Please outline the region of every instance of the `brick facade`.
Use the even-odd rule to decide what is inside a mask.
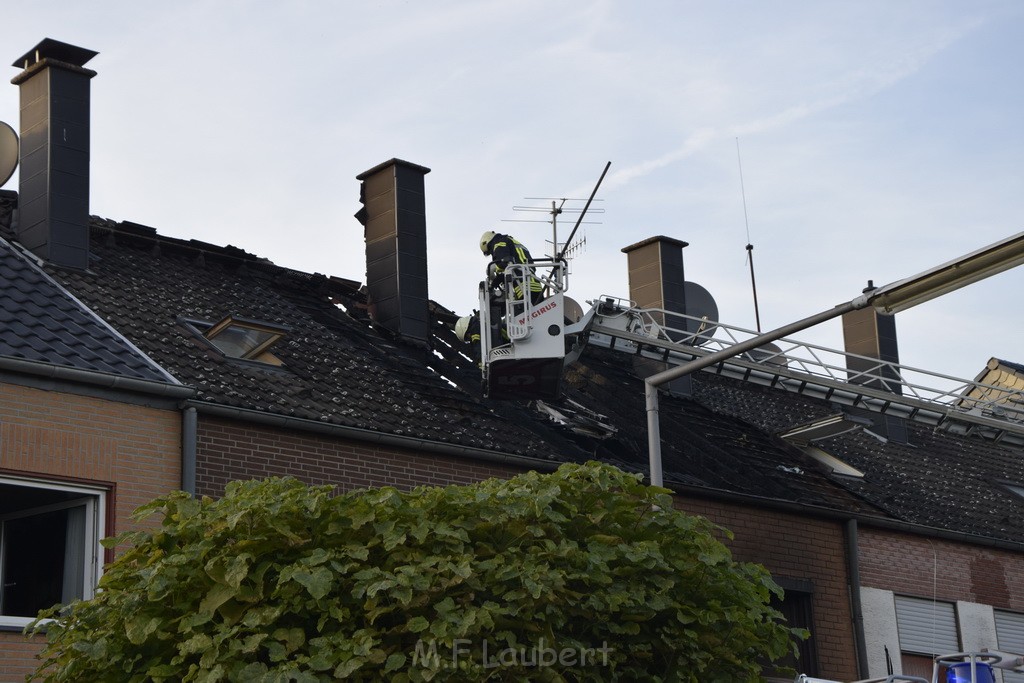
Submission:
[[[813,590],[813,624],[812,633],[821,677],[849,680],[857,678],[852,614],[850,610],[844,529],[842,523],[750,506],[711,501],[679,496],[676,507],[689,513],[703,516],[733,532],[734,540],[727,542],[736,560],[763,564],[779,582],[786,579],[809,583]]]
[[[292,476],[308,484],[331,484],[343,491],[369,487],[390,486],[405,490],[424,485],[469,484],[493,477],[510,477],[524,470],[505,465],[443,455],[418,453],[413,450],[292,431],[283,430],[200,416],[197,437],[196,494],[219,497],[230,480],[238,479]]]
[[[102,487],[108,491],[107,533],[118,533],[132,526],[128,516],[140,505],[180,487],[181,417],[178,411],[156,409],[115,401],[5,384],[0,386],[0,474],[34,475],[57,482],[69,482]],[[42,644],[28,641],[19,632],[0,632],[0,682],[21,681],[35,667],[34,656]]]
[[[892,591],[898,594],[948,601],[964,601],[990,605],[995,608],[1024,612],[1024,596],[1018,588],[1024,584],[1024,555],[1018,552],[977,546],[940,539],[931,539],[888,530],[862,527],[860,534],[860,568],[862,585]]]

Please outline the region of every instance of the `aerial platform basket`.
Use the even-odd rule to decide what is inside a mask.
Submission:
[[[511,264],[501,274],[490,273],[488,280],[480,283],[479,299],[480,303],[481,352],[484,392],[487,397],[501,399],[552,399],[560,397],[565,353],[565,325],[564,266],[562,262],[544,259],[530,264]],[[541,294],[535,303],[531,294],[531,283],[535,291],[539,285]]]

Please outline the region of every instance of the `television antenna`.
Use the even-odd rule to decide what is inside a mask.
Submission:
[[[586,243],[585,233],[579,239],[573,240],[577,230],[581,224],[600,224],[600,221],[583,221],[587,212],[601,214],[605,213],[603,208],[590,209],[590,206],[611,162],[608,162],[590,197],[586,199],[578,198],[526,197],[527,201],[550,202],[550,205],[538,206],[513,206],[513,211],[540,213],[546,213],[550,216],[545,219],[505,219],[504,222],[543,222],[552,225],[551,251],[547,256],[555,260],[571,258],[585,249]],[[558,233],[558,216],[563,215],[578,215],[577,221],[564,244],[560,243]],[[585,202],[582,207],[578,206],[578,202]]]

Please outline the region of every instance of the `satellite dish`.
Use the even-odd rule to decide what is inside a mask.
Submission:
[[[708,291],[698,284],[691,282],[684,282],[684,293],[686,305],[686,314],[699,320],[686,319],[685,324],[687,333],[699,335],[695,341],[700,346],[710,340],[716,330],[719,319],[719,312],[716,302]]]
[[[788,367],[788,360],[778,345],[773,343],[768,343],[751,350],[745,355],[750,360],[768,365],[780,367]]]
[[[563,313],[564,318],[569,321],[570,324],[578,322],[582,319],[584,312],[580,304],[571,298],[566,296],[563,301],[564,310]]]
[[[19,153],[19,144],[18,137],[14,130],[7,124],[0,120],[0,188],[10,179],[18,165]]]

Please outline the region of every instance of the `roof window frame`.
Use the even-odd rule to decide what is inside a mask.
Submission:
[[[191,330],[207,344],[227,359],[261,364],[273,367],[283,366],[283,361],[271,352],[272,348],[291,331],[289,327],[260,320],[256,320],[232,314],[229,314],[215,322],[190,318],[181,319]],[[233,353],[223,344],[218,344],[217,337],[230,329],[241,329],[269,335],[267,338],[242,353]]]

